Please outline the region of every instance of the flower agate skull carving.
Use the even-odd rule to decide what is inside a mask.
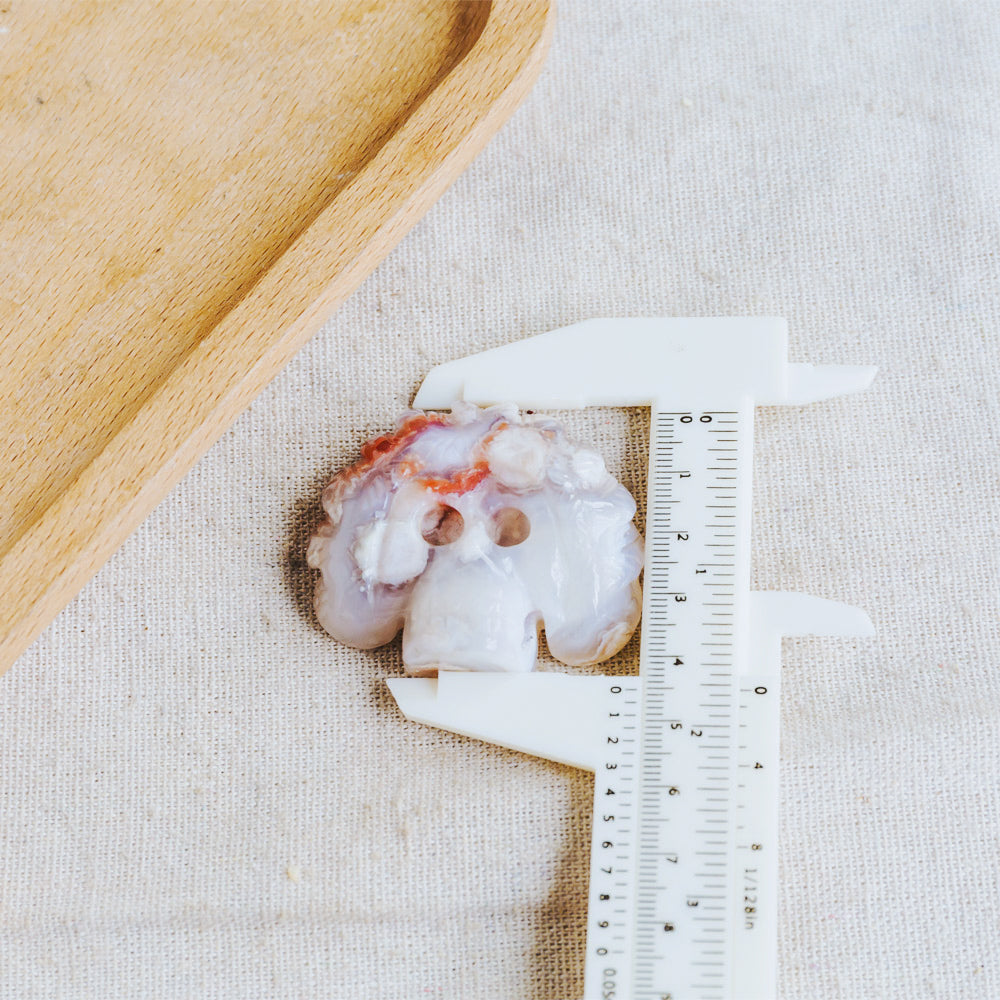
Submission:
[[[639,621],[641,597],[638,579],[643,563],[642,542],[632,522],[636,507],[631,495],[608,473],[599,454],[570,442],[557,422],[504,407],[484,409],[459,402],[450,414],[411,412],[401,420],[395,433],[366,443],[360,461],[339,473],[323,491],[324,520],[310,542],[308,564],[321,571],[315,601],[319,622],[340,642],[367,649],[388,642],[403,628],[403,659],[407,674],[432,675],[439,670],[529,671],[535,665],[539,628],[544,626],[550,652],[567,665],[587,665],[609,658],[627,642]]]

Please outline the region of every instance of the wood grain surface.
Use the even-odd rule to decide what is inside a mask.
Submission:
[[[0,0],[0,449],[6,469],[0,484],[0,673],[12,662],[253,398],[443,192],[527,94],[540,69],[552,29],[549,0],[499,0],[467,3],[420,0],[307,4],[303,0],[218,3]]]

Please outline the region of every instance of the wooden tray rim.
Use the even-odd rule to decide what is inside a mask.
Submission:
[[[537,78],[551,39],[555,14],[550,0],[493,0],[484,28],[469,50],[353,177],[209,333],[157,385],[135,413],[55,502],[43,510],[0,559],[0,584],[8,614],[0,644],[1,674],[87,581],[336,308],[419,219],[515,109]],[[246,367],[204,396],[192,410],[190,387],[218,382],[219,361],[255,310],[271,306],[287,292],[281,287],[316,255],[316,246],[335,235],[339,205],[371,198],[386,172],[400,182],[399,194],[378,212],[378,224],[358,250],[329,276],[324,293],[303,308],[279,334],[262,337],[258,330],[247,341],[267,342]],[[436,158],[427,155],[403,173],[392,169],[404,149],[425,147],[427,135],[440,135],[443,154]],[[466,127],[452,128],[448,113],[457,100],[471,100],[477,110]],[[505,48],[517,20],[528,24],[530,32],[522,48]],[[29,571],[38,562],[51,569],[51,553],[69,549],[58,570],[32,577]],[[178,438],[175,427],[186,423],[191,432]],[[20,584],[12,594],[9,586],[17,579]]]

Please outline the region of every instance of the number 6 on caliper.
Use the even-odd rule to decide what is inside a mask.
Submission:
[[[876,372],[870,367],[788,364],[786,323],[772,318],[591,320],[432,369],[414,400],[417,407],[443,408],[460,399],[481,404],[508,402],[526,407],[645,406],[652,408],[640,672],[634,677],[442,673],[438,679],[392,679],[388,685],[406,717],[596,772],[584,1000],[769,1000],[776,995],[778,739],[781,636],[786,635],[867,635],[874,631],[865,613],[845,605],[799,594],[749,591],[749,554],[754,404],[809,403],[866,388]]]

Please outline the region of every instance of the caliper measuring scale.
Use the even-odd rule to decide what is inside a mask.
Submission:
[[[786,635],[870,635],[873,629],[865,613],[844,604],[799,594],[750,591],[750,526],[754,405],[802,404],[864,389],[875,375],[873,367],[788,364],[786,323],[776,318],[594,319],[437,367],[430,372],[413,402],[420,408],[446,408],[457,400],[557,409],[590,406],[650,406],[651,420],[640,666],[638,676],[577,676],[562,673],[502,674],[442,672],[437,679],[399,678],[387,682],[402,712],[411,719],[595,772],[584,1000],[772,1000],[776,995],[778,744],[781,636]]]

